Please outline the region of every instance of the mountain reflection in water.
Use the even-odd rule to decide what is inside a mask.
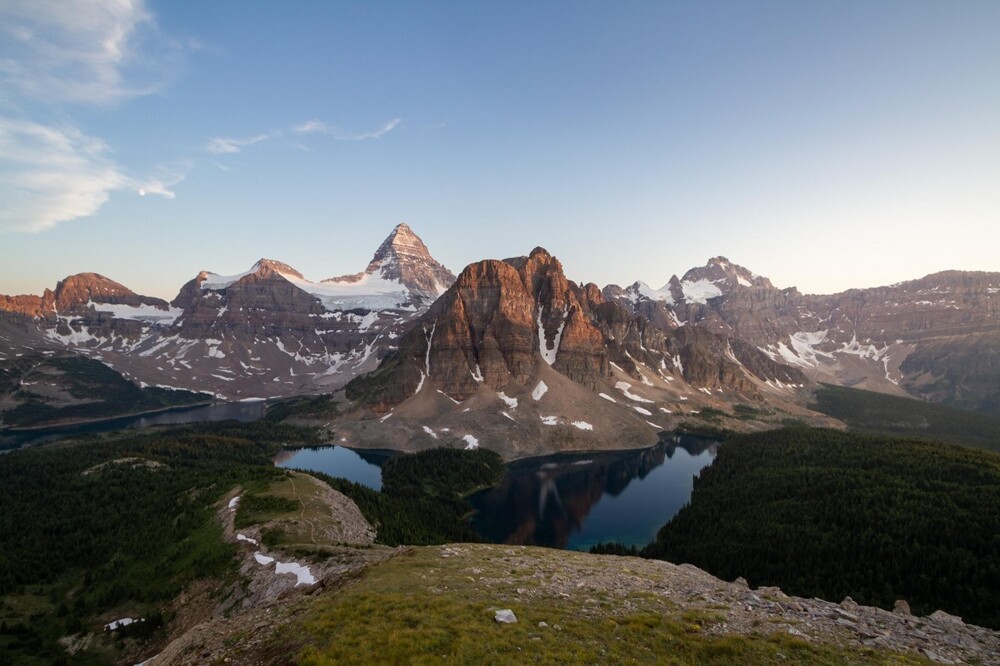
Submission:
[[[558,548],[585,549],[599,541],[619,541],[627,545],[645,546],[657,532],[690,498],[694,476],[714,459],[718,441],[690,436],[671,436],[652,448],[622,452],[603,452],[572,456],[564,455],[532,459],[511,463],[500,485],[473,495],[471,502],[476,510],[471,522],[477,532],[490,541],[522,545],[539,545]]]

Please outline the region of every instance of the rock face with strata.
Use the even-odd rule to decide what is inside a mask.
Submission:
[[[579,285],[566,278],[561,263],[543,248],[535,248],[528,256],[478,262],[467,267],[452,286],[401,340],[399,351],[384,360],[382,367],[370,377],[360,378],[348,385],[348,398],[360,399],[381,413],[413,396],[431,378],[438,389],[461,402],[485,386],[499,392],[511,382],[525,386],[543,364],[592,391],[611,377],[612,362],[637,380],[643,379],[638,364],[678,372],[686,381],[707,389],[726,387],[756,401],[762,398],[753,377],[763,381],[779,378],[791,384],[805,381],[800,372],[771,360],[759,350],[737,343],[741,359],[727,339],[704,329],[686,328],[664,331],[614,301],[606,301],[596,285]]]
[[[885,287],[852,290],[830,295],[803,295],[794,288],[777,289],[770,281],[722,257],[714,257],[704,266],[687,272],[682,279],[674,277],[659,291],[638,283],[624,289],[611,284],[603,290],[606,297],[667,329],[679,326],[698,326],[758,349],[776,362],[795,368],[810,379],[918,397],[956,406],[1000,413],[1000,289],[1000,273],[948,271]]]
[[[55,290],[46,289],[41,296],[26,295],[16,296],[0,296],[0,310],[38,319],[54,320],[58,315],[85,317],[92,314],[97,310],[96,305],[122,305],[134,307],[150,306],[164,311],[168,309],[167,303],[161,299],[137,294],[126,287],[97,273],[82,273],[72,275],[57,283]]]

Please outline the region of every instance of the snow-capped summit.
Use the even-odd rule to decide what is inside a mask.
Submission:
[[[373,311],[396,310],[417,311],[429,305],[454,282],[455,276],[432,257],[422,240],[405,224],[398,224],[379,247],[365,270],[359,273],[313,282],[304,277],[302,273],[285,263],[263,257],[247,271],[229,276],[206,272],[200,273],[196,281],[202,290],[223,291],[251,276],[253,281],[281,278],[319,300],[325,310],[329,312],[359,309]]]
[[[251,275],[261,278],[280,276],[286,279],[306,281],[300,272],[285,263],[261,257],[249,270],[238,274],[226,276],[217,274],[207,271],[202,271],[196,279],[202,289],[219,290],[225,289],[246,277]]]
[[[742,266],[731,262],[722,255],[709,259],[705,266],[691,269],[680,279],[675,276],[659,291],[664,292],[669,291],[677,302],[685,301],[691,303],[705,304],[708,300],[739,289],[759,287],[774,289],[773,285],[768,278],[759,276]]]
[[[322,280],[322,285],[350,285],[362,283],[397,283],[424,305],[431,303],[455,281],[455,275],[431,256],[426,246],[407,224],[399,223],[376,251],[365,272]]]

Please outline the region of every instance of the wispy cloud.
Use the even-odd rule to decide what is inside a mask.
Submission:
[[[173,186],[181,181],[190,165],[157,168],[151,176],[138,177],[111,158],[112,151],[102,139],[87,134],[69,119],[69,108],[77,106],[115,106],[137,96],[156,91],[165,65],[175,54],[192,48],[164,38],[158,31],[154,17],[143,0],[0,0],[0,106],[7,115],[0,117],[0,231],[40,232],[64,222],[96,214],[116,190],[174,198]],[[37,120],[32,112],[64,118],[58,126]]]
[[[240,139],[228,138],[216,138],[210,139],[206,145],[205,149],[212,154],[232,154],[239,153],[243,147],[259,143],[272,138],[272,134],[260,134],[253,137]]]
[[[7,91],[1,94],[9,100],[13,96],[59,104],[112,105],[131,97],[152,92],[156,86],[149,83],[135,84],[129,82],[129,70],[143,63],[136,55],[139,42],[155,28],[155,23],[143,0],[4,0],[0,5],[0,33],[7,45],[0,51],[0,89]]]
[[[205,150],[216,155],[223,155],[240,153],[245,147],[274,139],[285,137],[289,134],[300,136],[311,135],[322,135],[332,138],[337,141],[360,141],[380,138],[397,127],[401,123],[401,118],[394,118],[373,131],[361,133],[349,132],[336,125],[331,125],[318,120],[312,120],[287,128],[281,128],[246,138],[230,138],[220,137],[212,138],[205,144]],[[293,141],[289,144],[296,148],[309,151],[309,147],[299,141]]]
[[[52,228],[59,223],[92,215],[104,205],[112,192],[123,190],[174,198],[174,193],[170,188],[185,177],[180,170],[169,172],[165,171],[148,178],[139,179],[128,175],[109,157],[107,145],[99,139],[85,135],[74,127],[52,127],[29,121],[0,117],[0,230],[37,232]]]
[[[293,127],[292,131],[297,134],[321,134],[329,136],[339,141],[360,141],[370,139],[378,139],[396,128],[401,122],[401,118],[394,118],[373,131],[362,133],[349,132],[336,125],[330,125],[318,120],[310,120]]]

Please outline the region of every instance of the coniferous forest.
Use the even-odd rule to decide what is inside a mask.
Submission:
[[[236,546],[223,540],[222,529],[215,517],[221,499],[237,485],[246,492],[262,488],[286,472],[273,466],[272,459],[283,446],[309,446],[321,443],[315,431],[264,420],[252,424],[229,422],[141,432],[129,431],[88,436],[0,454],[0,664],[111,663],[116,655],[110,648],[69,656],[57,639],[83,630],[96,631],[111,617],[140,616],[147,620],[115,633],[119,636],[153,633],[170,620],[169,603],[187,584],[200,579],[224,583],[235,576]],[[354,499],[368,520],[378,527],[378,542],[392,545],[477,540],[466,519],[470,507],[462,497],[475,488],[495,483],[503,472],[503,461],[494,452],[437,449],[389,461],[383,493],[310,471]]]
[[[906,599],[918,615],[942,609],[981,626],[1000,627],[1000,455],[955,445],[817,429],[798,428],[728,437],[711,466],[696,479],[691,502],[660,530],[656,539],[641,552],[645,556],[693,564],[729,581],[743,575],[752,586],[774,585],[793,595],[838,600],[850,595],[858,603],[891,608],[896,599]]]

